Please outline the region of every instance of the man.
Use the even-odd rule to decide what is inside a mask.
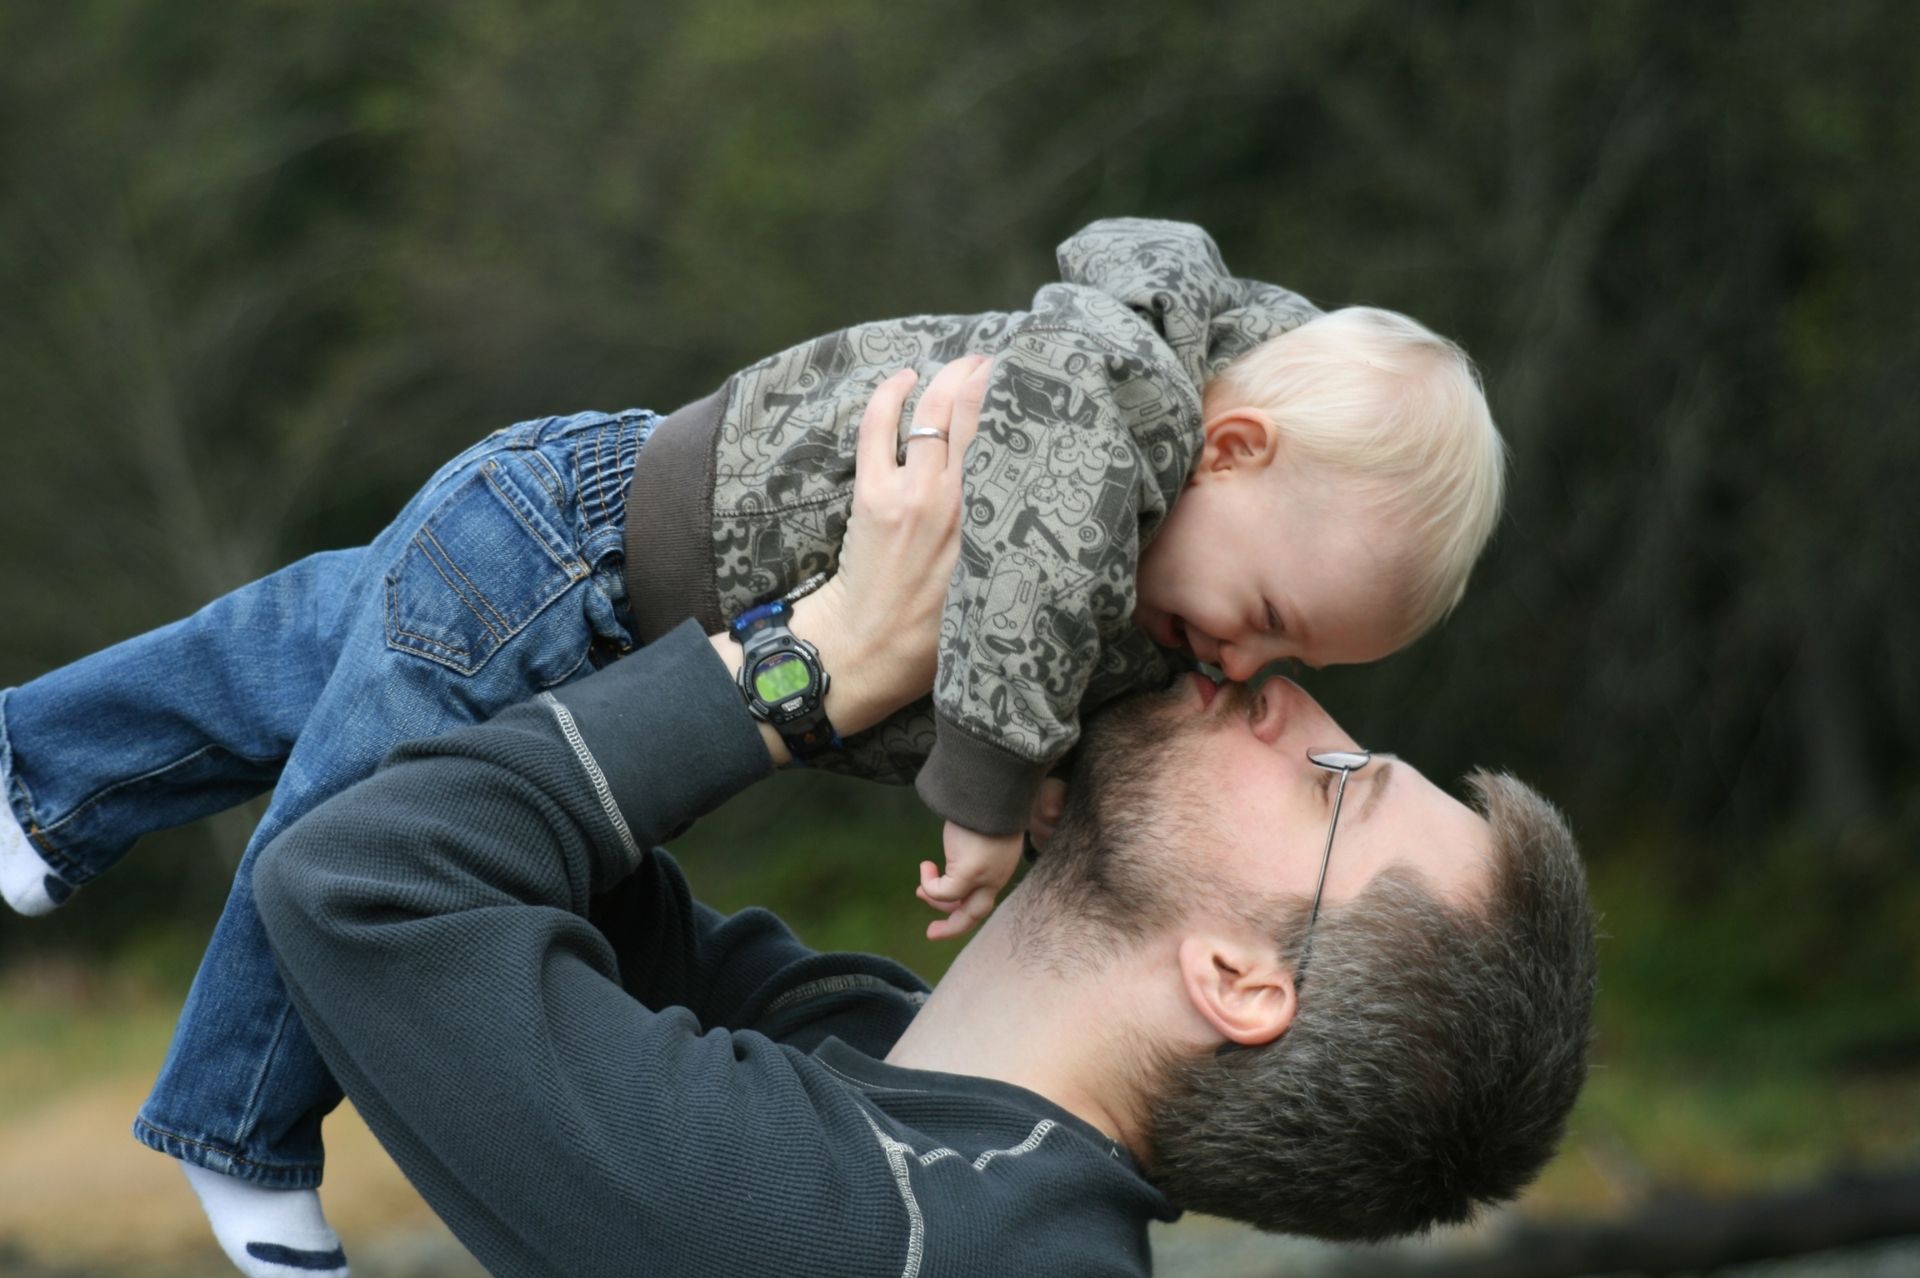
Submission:
[[[327,1062],[402,1169],[474,1254],[496,1274],[1145,1274],[1147,1222],[1193,1208],[1331,1238],[1375,1238],[1457,1218],[1515,1193],[1550,1155],[1583,1076],[1594,982],[1593,924],[1572,839],[1551,807],[1508,777],[1475,778],[1482,819],[1396,759],[1366,755],[1295,685],[1273,680],[1256,695],[1191,678],[1168,696],[1134,699],[1090,727],[1059,827],[1033,871],[960,956],[931,998],[908,972],[877,956],[811,953],[763,910],[723,918],[693,902],[672,859],[650,847],[767,772],[781,745],[741,704],[729,645],[685,626],[619,664],[477,727],[398,750],[377,775],[311,814],[267,852],[257,895],[291,992]],[[857,644],[826,651],[841,731],[856,731],[922,692],[930,672],[894,670],[878,620]]]

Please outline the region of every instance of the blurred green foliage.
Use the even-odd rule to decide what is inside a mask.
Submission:
[[[1052,272],[1051,245],[1094,216],[1131,213],[1202,221],[1239,272],[1286,283],[1327,304],[1368,301],[1412,312],[1474,352],[1514,454],[1510,514],[1461,611],[1442,631],[1378,667],[1311,675],[1308,686],[1359,735],[1449,777],[1476,763],[1511,767],[1565,802],[1602,867],[1659,848],[1663,906],[1726,892],[1777,893],[1773,971],[1725,970],[1709,959],[1754,938],[1706,933],[1679,1007],[1710,988],[1736,1022],[1812,972],[1914,982],[1913,834],[1920,830],[1920,614],[1911,567],[1920,520],[1912,210],[1920,200],[1920,10],[1888,0],[1700,5],[1111,3],[1093,11],[999,3],[659,3],[346,0],[187,7],[146,0],[0,8],[0,492],[0,685],[182,613],[304,552],[366,541],[441,459],[505,422],[584,407],[675,406],[755,358],[822,330],[881,315],[1020,307]],[[801,779],[757,794],[701,831],[696,878],[735,903],[764,896],[805,914],[819,941],[929,958],[910,881],[937,832],[905,795]],[[167,926],[210,924],[246,815],[158,840],[38,934],[47,944],[133,946],[169,967]]]

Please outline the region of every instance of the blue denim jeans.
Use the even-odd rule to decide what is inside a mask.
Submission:
[[[141,835],[213,813],[274,787],[271,805],[249,844],[189,996],[161,1075],[133,1127],[138,1140],[175,1157],[271,1187],[301,1188],[319,1184],[323,1155],[319,1124],[341,1097],[289,1003],[253,902],[250,873],[258,851],[307,810],[369,773],[394,744],[478,721],[536,692],[565,682],[632,649],[623,573],[624,501],[636,454],[658,418],[636,410],[531,420],[498,432],[444,466],[370,547],[315,555],[223,597],[192,616],[0,693],[0,782],[15,816],[62,879],[75,888],[113,865]]]

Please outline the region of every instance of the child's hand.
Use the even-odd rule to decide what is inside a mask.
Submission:
[[[1064,810],[1067,788],[1065,780],[1055,776],[1048,776],[1036,793],[1030,812],[1028,834],[1036,849],[1043,849],[1051,839]]]
[[[946,874],[939,874],[933,861],[921,862],[921,882],[915,893],[920,899],[949,917],[928,924],[927,939],[940,940],[961,936],[991,911],[999,890],[1011,878],[1021,856],[1022,836],[987,836],[948,821],[942,836],[947,865]]]

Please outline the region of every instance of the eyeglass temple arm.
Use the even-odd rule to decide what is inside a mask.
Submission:
[[[1330,853],[1348,780],[1352,773],[1351,769],[1341,768],[1339,784],[1336,793],[1323,852],[1323,858],[1310,915],[1309,926],[1316,922],[1324,890],[1325,877],[1330,861]]]

